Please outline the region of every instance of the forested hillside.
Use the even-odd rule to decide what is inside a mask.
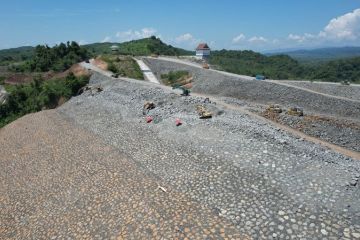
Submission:
[[[114,45],[118,47],[118,53],[122,55],[147,56],[152,54],[173,56],[188,55],[194,54],[190,51],[184,50],[185,49],[176,48],[170,45],[163,43],[160,39],[153,36],[153,37],[121,43],[97,43],[86,45],[84,45],[85,48],[95,55],[111,53],[110,47]]]
[[[74,64],[82,61],[86,59],[90,56],[86,49],[80,46],[75,42],[67,42],[66,44],[62,43],[53,47],[52,48],[46,45],[39,45],[35,47],[34,54],[29,60],[22,64],[19,64],[12,66],[12,70],[19,72],[45,72],[50,70],[57,71],[63,71],[69,68]]]
[[[281,55],[267,56],[251,51],[233,51],[222,50],[220,51],[214,51],[210,58],[210,63],[222,70],[234,73],[253,76],[260,74],[272,79],[289,79],[312,80],[331,81],[333,82],[348,81],[359,83],[360,81],[360,57],[335,60],[314,65],[302,64],[287,55]]]

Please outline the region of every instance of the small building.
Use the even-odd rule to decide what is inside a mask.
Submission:
[[[200,43],[196,49],[196,57],[202,59],[207,60],[210,55],[211,48],[210,50],[209,46],[205,43]]]
[[[117,45],[112,45],[110,48],[112,52],[118,52],[119,48]]]

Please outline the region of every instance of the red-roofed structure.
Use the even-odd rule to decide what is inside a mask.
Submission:
[[[210,50],[209,46],[205,43],[200,43],[196,49],[197,50]]]
[[[210,47],[205,43],[200,43],[196,49],[196,57],[203,59],[207,59],[210,55],[210,51],[211,51]]]

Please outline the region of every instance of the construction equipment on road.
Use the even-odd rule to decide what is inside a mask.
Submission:
[[[153,102],[147,101],[146,101],[143,106],[143,115],[149,114],[148,113],[149,111],[155,108],[155,104]]]
[[[342,86],[343,85],[346,86],[350,85],[350,82],[346,80],[340,82]]]
[[[203,106],[202,105],[198,105],[196,108],[196,110],[198,113],[200,117],[200,119],[212,118],[212,112],[211,112],[208,110]]]
[[[299,116],[299,117],[304,115],[303,110],[302,108],[296,107],[292,107],[288,109],[287,114],[290,115],[295,116]]]
[[[255,80],[264,80],[267,78],[265,76],[261,75],[256,75]]]
[[[210,67],[207,63],[203,63],[205,64],[202,64],[202,68],[207,69],[211,68]]]
[[[271,104],[267,107],[267,111],[275,113],[282,113],[282,111],[281,107],[277,104]]]
[[[172,89],[178,89],[182,90],[182,92],[181,96],[189,96],[190,94],[190,90],[180,85],[174,85]]]

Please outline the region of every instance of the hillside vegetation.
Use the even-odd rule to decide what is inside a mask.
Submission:
[[[253,76],[260,74],[272,79],[290,79],[315,80],[339,82],[344,80],[359,83],[360,81],[360,57],[337,60],[327,62],[315,65],[305,65],[300,63],[287,55],[281,55],[267,56],[251,51],[232,51],[222,50],[220,51],[214,51],[210,58],[210,64],[214,65],[222,70],[234,73]]]
[[[52,48],[46,45],[40,45],[36,46],[34,52],[34,56],[22,64],[18,64],[11,66],[10,70],[11,69],[17,72],[45,72],[51,70],[59,72],[65,70],[69,68],[74,64],[82,61],[88,58],[89,55],[86,49],[81,47],[75,42],[67,42],[67,44],[62,43],[53,47]]]
[[[108,70],[119,76],[143,80],[144,78],[143,74],[140,68],[136,62],[132,57],[128,56],[120,56],[104,55],[106,56],[101,56],[100,59],[104,61],[108,64]]]
[[[36,78],[32,83],[28,84],[14,86],[8,89],[10,94],[6,103],[0,106],[0,128],[9,123],[26,114],[43,110],[44,109],[49,109],[54,108],[68,100],[70,98],[78,93],[79,89],[86,85],[89,80],[89,76],[77,77],[70,73],[65,79],[57,79],[46,81],[40,78]]]
[[[24,47],[15,48],[0,50],[0,65],[5,66],[15,62],[18,62],[25,61],[31,58],[34,54],[34,47],[26,46]]]
[[[163,43],[160,39],[153,36],[153,37],[121,43],[99,43],[84,45],[84,47],[94,55],[107,54],[111,53],[110,46],[114,45],[119,47],[118,53],[122,55],[147,56],[152,54],[173,56],[188,55],[194,54],[190,51],[184,50],[185,49],[176,48],[170,45]]]
[[[268,57],[259,53],[251,51],[232,51],[223,50],[212,52],[210,59],[210,63],[219,67],[223,70],[226,71],[239,74],[254,76],[258,74],[261,74],[270,78],[279,79],[294,79],[301,76],[304,70],[297,61],[285,55],[280,55]]]
[[[191,76],[189,72],[187,71],[171,71],[166,74],[161,74],[161,78],[162,82],[166,85],[175,87],[176,86],[181,86],[187,84],[191,82]]]

